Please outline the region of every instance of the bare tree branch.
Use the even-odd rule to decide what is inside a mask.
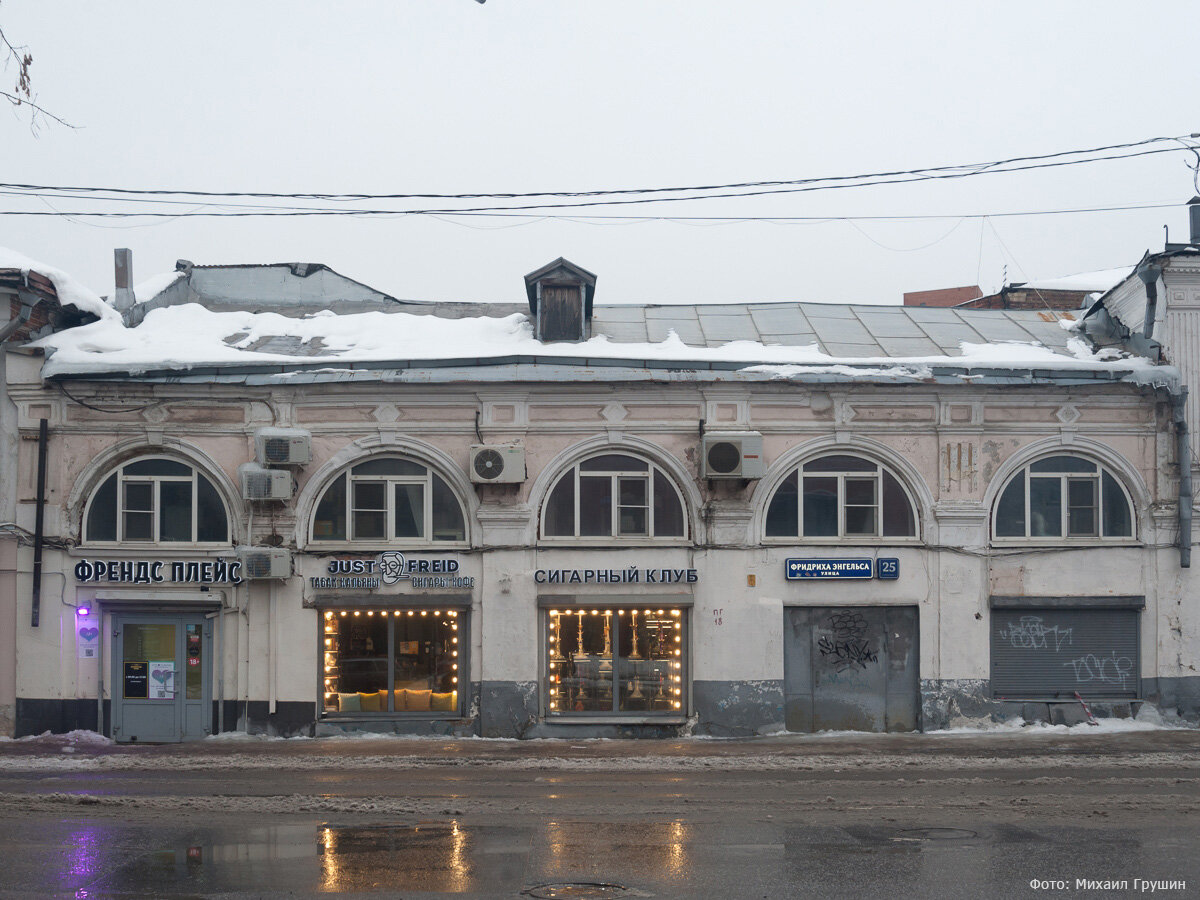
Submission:
[[[14,107],[27,106],[30,111],[30,128],[36,135],[39,115],[69,128],[76,128],[60,117],[50,112],[35,101],[36,96],[33,92],[30,71],[33,61],[32,53],[26,45],[14,45],[0,27],[0,57],[2,55],[5,71],[12,62],[16,64],[17,80],[12,92],[0,90],[0,97],[8,101]]]
[[[73,125],[47,110],[31,100],[5,91],[0,91],[0,98],[6,99],[15,107],[26,106],[30,108],[32,112],[38,115],[44,116],[60,124],[69,128],[76,129],[78,126]]]

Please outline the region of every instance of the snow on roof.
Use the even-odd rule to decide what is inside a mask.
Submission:
[[[796,339],[768,344],[759,339],[735,339],[718,344],[683,336],[692,321],[684,309],[673,328],[665,316],[653,320],[666,329],[660,340],[598,334],[587,341],[543,343],[535,339],[527,315],[446,319],[435,315],[373,312],[341,315],[326,311],[301,318],[243,311],[215,312],[195,303],[151,310],[140,325],[127,328],[118,316],[58,333],[35,343],[48,351],[45,377],[186,371],[196,368],[341,367],[356,363],[393,363],[410,368],[414,362],[456,361],[467,368],[524,356],[542,361],[610,360],[636,367],[658,362],[679,362],[682,369],[730,363],[767,378],[793,378],[802,372],[844,374],[838,367],[852,367],[860,378],[876,373],[920,379],[932,367],[1104,372],[1122,378],[1152,366],[1145,360],[1127,358],[1113,351],[1092,352],[1084,340],[1060,326],[1059,319],[1047,314],[1000,311],[961,313],[951,310],[888,308],[881,318],[853,315],[857,307],[829,306],[823,312],[837,320],[836,336],[855,338],[859,343],[836,343],[800,333]],[[747,320],[755,307],[728,307],[721,317],[735,320],[737,308]],[[885,348],[888,335],[897,335],[894,352]],[[880,334],[868,331],[862,322],[871,322]],[[963,320],[974,322],[980,330],[965,327]],[[736,321],[722,327],[737,329]]]
[[[1057,278],[1043,279],[1036,279],[1013,285],[1013,287],[1027,287],[1032,289],[1098,292],[1105,292],[1119,283],[1132,273],[1134,265],[1124,267],[1076,274]]]
[[[89,313],[103,320],[119,320],[119,314],[105,303],[99,296],[84,286],[68,274],[58,269],[31,259],[16,251],[0,246],[0,269],[17,269],[25,273],[33,271],[49,279],[54,284],[58,299],[62,306],[74,306],[82,312]]]
[[[142,281],[133,288],[136,303],[144,303],[154,298],[174,284],[180,279],[186,277],[183,271],[172,271],[152,276]]]

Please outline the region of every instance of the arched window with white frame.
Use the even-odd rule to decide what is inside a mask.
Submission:
[[[544,502],[541,519],[541,537],[551,540],[682,540],[688,537],[688,522],[682,493],[662,467],[645,458],[625,453],[601,452],[573,465],[558,479]]]
[[[1058,453],[1037,459],[1023,466],[1011,476],[997,499],[993,517],[993,537],[1000,541],[1087,541],[1128,540],[1134,538],[1133,505],[1123,484],[1108,468],[1089,458],[1074,454]]]
[[[205,545],[226,544],[231,541],[228,510],[213,482],[193,465],[176,459],[156,456],[138,458],[117,466],[93,492],[85,507],[83,537],[84,544],[136,544]]]
[[[806,540],[916,538],[918,534],[917,518],[913,501],[903,483],[885,466],[869,458],[843,453],[831,453],[802,462],[783,479],[768,502],[763,535],[768,539]]]
[[[404,457],[388,455],[375,457],[352,465],[337,474],[325,488],[316,506],[312,521],[311,538],[313,543],[357,543],[419,545],[428,543],[461,544],[467,541],[466,517],[463,504],[445,479],[425,463]]]

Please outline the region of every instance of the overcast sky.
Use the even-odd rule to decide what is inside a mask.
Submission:
[[[0,24],[11,41],[30,46],[38,102],[79,128],[43,123],[34,136],[24,115],[0,108],[0,182],[221,191],[411,193],[566,191],[800,179],[993,160],[1200,132],[1199,2],[839,3],[617,0],[427,0],[423,2],[96,2],[92,0],[0,0]],[[112,293],[112,248],[132,248],[135,282],[173,267],[179,257],[203,264],[316,261],[395,296],[419,299],[514,300],[523,297],[522,275],[561,255],[598,274],[598,303],[793,300],[899,303],[904,291],[981,283],[985,290],[1020,281],[1134,264],[1145,250],[1187,236],[1184,204],[1195,192],[1185,153],[1172,153],[1078,167],[849,190],[582,211],[589,215],[744,216],[896,216],[988,213],[1161,203],[1178,208],[1036,217],[802,224],[402,218],[200,218],[151,221],[0,216],[0,243],[68,271],[102,294]],[[102,208],[82,200],[0,196],[0,210]],[[10,90],[15,69],[0,74]]]

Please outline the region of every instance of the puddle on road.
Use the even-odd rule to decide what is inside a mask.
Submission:
[[[507,826],[466,827],[453,822],[412,825],[337,826],[287,825],[238,828],[236,840],[221,840],[229,834],[180,828],[170,850],[146,846],[98,825],[71,834],[72,851],[60,872],[60,885],[82,900],[105,892],[136,890],[165,894],[173,891],[216,892],[244,889],[249,883],[302,894],[333,892],[386,892],[471,893],[496,889],[561,890],[613,853],[631,874],[680,883],[690,874],[691,826],[678,822],[598,826],[551,823],[535,828]],[[627,889],[602,878],[605,890],[622,892]]]

